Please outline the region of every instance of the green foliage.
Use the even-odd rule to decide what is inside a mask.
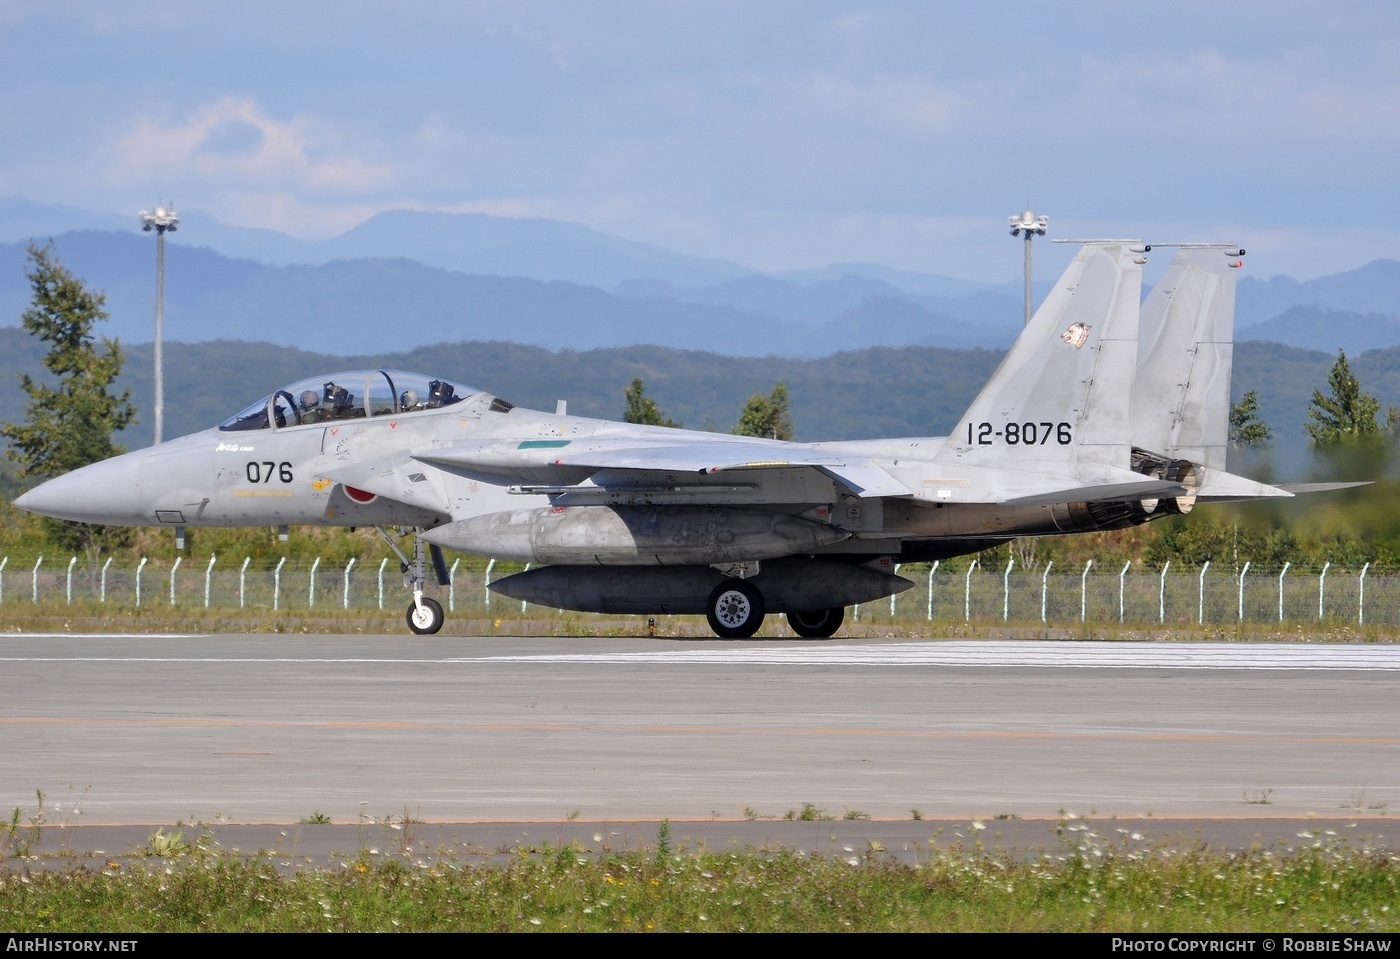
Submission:
[[[94,326],[107,318],[102,294],[87,291],[81,281],[61,265],[51,247],[29,245],[28,253],[33,269],[27,274],[32,290],[31,307],[21,316],[24,330],[50,346],[42,363],[57,381],[55,386],[21,373],[21,388],[28,397],[25,424],[6,424],[0,432],[10,444],[8,455],[21,464],[26,479],[50,478],[125,452],[111,437],[133,421],[135,413],[126,391],[116,396],[110,389],[121,370],[123,359],[119,344],[104,337],[95,339]],[[102,527],[50,520],[44,522],[50,539],[65,549],[83,550],[92,555],[122,534]]]
[[[734,434],[780,440],[792,440],[796,433],[788,411],[789,395],[786,385],[780,382],[775,385],[767,397],[756,393],[749,397],[740,415],[737,425],[730,431]]]
[[[1380,433],[1380,427],[1376,420],[1381,405],[1376,398],[1363,391],[1357,378],[1352,372],[1343,350],[1339,352],[1328,378],[1330,395],[1324,395],[1321,390],[1314,390],[1309,410],[1309,421],[1304,428],[1315,445],[1330,445]]]
[[[1383,851],[1329,841],[1325,847],[1228,853],[1161,848],[1128,837],[1116,843],[1095,837],[1101,830],[1085,824],[1081,832],[1064,831],[1060,848],[1033,855],[996,855],[964,848],[931,848],[916,865],[893,862],[872,841],[868,855],[847,859],[780,850],[709,852],[658,859],[643,852],[590,856],[569,845],[521,852],[505,863],[453,859],[418,864],[363,855],[334,870],[281,872],[274,859],[205,855],[197,848],[152,868],[34,870],[0,886],[0,925],[15,932],[104,931],[703,931],[1101,931],[1170,932],[1184,929],[1372,933],[1397,929],[1400,867]]]
[[[682,425],[664,416],[654,400],[644,395],[644,380],[637,376],[630,385],[624,389],[626,404],[623,420],[628,423],[678,428]]]
[[[1263,445],[1269,442],[1272,436],[1272,431],[1258,415],[1258,390],[1251,390],[1244,395],[1239,402],[1231,407],[1229,422],[1229,435],[1230,443],[1237,448]]]

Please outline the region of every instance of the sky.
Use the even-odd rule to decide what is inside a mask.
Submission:
[[[1251,273],[1309,278],[1400,255],[1400,224],[1390,222],[1400,177],[1400,19],[1392,0],[1327,5],[1279,0],[1148,3],[705,2],[268,2],[0,0],[0,194],[133,215],[163,198],[235,225],[270,228],[308,238],[332,236],[384,209],[409,208],[557,218],[674,250],[776,271],[858,261],[987,281],[1019,278],[1022,252],[1006,221],[1028,204],[1049,217],[1051,237],[1107,236],[1236,242],[1251,250]],[[1071,250],[1037,242],[1037,264],[1063,265]]]

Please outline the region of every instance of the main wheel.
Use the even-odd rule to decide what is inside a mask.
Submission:
[[[844,607],[834,607],[823,610],[787,614],[787,620],[791,628],[801,637],[824,639],[829,638],[835,634],[844,621]]]
[[[428,634],[436,634],[442,627],[445,621],[445,616],[442,606],[435,600],[428,598],[422,598],[420,607],[417,603],[409,605],[406,616],[407,623],[412,632],[419,635]]]
[[[707,607],[707,619],[712,629],[719,637],[729,639],[743,639],[752,637],[760,628],[765,616],[765,605],[761,592],[750,583],[739,579],[730,579],[718,585],[709,596]]]

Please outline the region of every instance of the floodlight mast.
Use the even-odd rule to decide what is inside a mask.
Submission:
[[[172,206],[157,205],[153,211],[140,211],[143,232],[155,231],[157,238],[157,290],[155,312],[154,369],[155,398],[154,403],[154,443],[158,445],[163,439],[164,388],[163,383],[163,293],[164,279],[164,238],[167,231],[173,232],[178,228],[179,219]]]
[[[1028,325],[1032,315],[1032,274],[1031,241],[1034,235],[1046,235],[1048,224],[1048,216],[1035,214],[1029,207],[1029,202],[1025,211],[1018,215],[1010,217],[1010,231],[1012,236],[1024,235],[1024,288],[1025,311],[1024,322]]]

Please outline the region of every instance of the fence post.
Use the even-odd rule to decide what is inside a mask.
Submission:
[[[1048,574],[1053,566],[1053,561],[1048,561],[1043,571],[1042,578],[1041,617],[1042,623],[1047,622],[1047,602]]]
[[[356,561],[356,557],[351,557],[344,572],[344,579],[342,608],[348,610],[349,606],[349,597],[351,573]]]
[[[177,556],[174,564],[171,569],[169,581],[169,602],[171,606],[176,605],[176,574],[183,560],[183,555]]]
[[[136,572],[135,591],[136,606],[139,608],[141,604],[141,574],[149,558],[143,556],[140,561]]]
[[[449,612],[455,612],[455,580],[456,574],[460,561],[460,557],[456,557],[449,572]]]
[[[1009,558],[1003,577],[1003,621],[1007,622],[1009,618],[1009,578],[1015,562],[1014,557]]]
[[[1292,562],[1285,562],[1284,566],[1279,576],[1278,585],[1278,620],[1280,623],[1284,621],[1284,578]]]
[[[240,569],[239,590],[239,598],[240,608],[244,608],[245,604],[245,593],[246,571],[250,563],[251,557],[246,557]]]
[[[1081,577],[1081,623],[1085,622],[1087,613],[1087,577],[1093,564],[1093,560],[1089,559],[1086,564]]]
[[[491,602],[491,596],[489,588],[492,569],[494,565],[495,559],[493,558],[489,560],[484,576],[484,606],[489,611]],[[858,618],[858,605],[855,612]]]
[[[381,611],[384,606],[384,587],[383,576],[385,568],[389,560],[386,556],[382,561],[378,571],[378,607]]]
[[[1241,571],[1239,576],[1238,593],[1238,621],[1243,623],[1243,596],[1245,579],[1251,562],[1247,561]]]
[[[8,562],[8,554],[0,562],[0,603],[3,603],[3,571]]]
[[[1365,578],[1370,564],[1368,561],[1363,567],[1359,577],[1358,608],[1358,625],[1364,625],[1364,586]]]
[[[890,600],[890,614],[892,619],[894,618],[896,611],[896,601],[897,593],[891,593],[889,598]],[[897,575],[902,564],[896,563],[894,567],[894,573]]]
[[[1326,561],[1319,577],[1318,608],[1318,620],[1321,621],[1324,615],[1324,597],[1325,579],[1327,572],[1330,567],[1330,561]]]
[[[43,556],[40,555],[33,568],[31,576],[31,597],[32,603],[37,604],[37,580],[38,570],[43,560]]]
[[[1125,577],[1131,565],[1131,561],[1127,561],[1120,572],[1119,579],[1119,601],[1120,625],[1125,621]]]
[[[105,605],[107,592],[106,585],[108,568],[113,561],[113,557],[109,556],[105,562],[101,570],[100,585],[100,590],[101,602]],[[4,564],[0,564],[1,569]]]
[[[1200,571],[1198,584],[1198,625],[1203,625],[1204,617],[1204,585],[1205,577],[1211,563],[1211,561],[1207,560]]]
[[[527,601],[521,600],[520,610],[522,614],[526,612]],[[531,563],[526,563],[524,572],[528,572],[531,567]]]
[[[211,584],[212,570],[216,561],[216,554],[211,554],[210,560],[206,570],[204,597],[204,607],[209,609],[211,597]]]
[[[968,568],[965,579],[965,621],[970,621],[970,582],[972,574],[980,563],[974,559]]]
[[[1171,561],[1167,560],[1161,572],[1159,580],[1159,623],[1164,623],[1165,619],[1165,580]]]
[[[939,565],[939,561],[934,561],[930,569],[928,577],[927,621],[932,621],[933,617],[933,591],[934,577]]]
[[[279,561],[274,572],[274,610],[278,610],[280,601],[280,577],[282,569],[286,561],[286,557],[284,555]]]
[[[77,556],[72,556],[68,565],[66,573],[66,601],[67,605],[72,605],[72,572],[77,560]]]
[[[316,573],[321,557],[317,556],[314,561],[310,572],[309,583],[308,608],[314,608],[315,586]]]

